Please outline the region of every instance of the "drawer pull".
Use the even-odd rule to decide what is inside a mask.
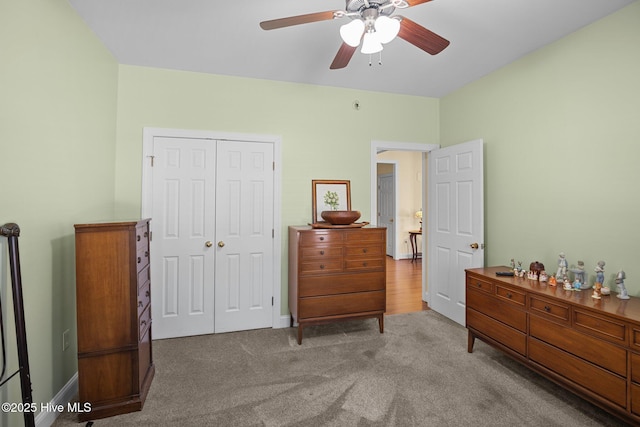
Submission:
[[[544,309],[546,312],[550,312],[551,310],[551,309],[547,304],[546,306],[545,304]]]
[[[141,263],[141,257],[137,257],[137,263]]]
[[[368,265],[367,262],[363,262],[363,266],[366,267]]]
[[[141,323],[142,326],[146,325],[146,320],[142,320]]]
[[[145,293],[145,296],[148,297],[150,296],[150,292],[148,289]]]
[[[325,267],[322,263],[320,266],[320,269],[324,269]]]
[[[482,283],[480,282],[476,282],[476,286],[479,288],[483,287],[482,286]]]
[[[149,256],[149,251],[145,251],[145,257],[148,258]]]
[[[144,235],[145,238],[148,237],[148,232],[146,231],[145,230]]]
[[[137,235],[137,240],[138,242],[141,241],[141,236],[139,235]]]
[[[139,301],[138,303],[138,307],[142,307],[143,305],[142,301]]]
[[[320,255],[324,255],[325,251],[324,253],[324,250],[321,250],[320,253]]]
[[[324,239],[324,236],[321,236],[319,240],[324,241],[325,237]]]
[[[363,249],[363,253],[367,253],[367,249]]]
[[[510,299],[512,298],[512,295],[509,291],[506,295],[506,297]]]

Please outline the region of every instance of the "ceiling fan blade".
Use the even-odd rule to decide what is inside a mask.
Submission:
[[[349,62],[357,48],[357,46],[353,47],[343,42],[336,55],[329,69],[339,69],[343,68],[347,66]]]
[[[415,6],[421,4],[432,1],[433,0],[405,0],[409,7]]]
[[[260,27],[265,30],[269,30],[302,24],[334,19],[335,16],[334,11],[327,11],[325,12],[319,12],[271,20],[261,22]]]
[[[399,37],[432,55],[438,54],[448,46],[450,42],[442,37],[418,24],[406,18],[402,17],[401,24],[398,36]]]

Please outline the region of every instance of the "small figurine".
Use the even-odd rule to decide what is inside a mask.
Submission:
[[[576,262],[578,263],[577,267],[573,267],[569,270],[574,274],[574,280],[575,280],[579,281],[581,285],[585,285],[586,283],[586,279],[584,267],[584,263],[585,262],[581,261]],[[580,286],[584,289],[586,289],[586,287],[584,286]]]
[[[605,262],[603,261],[598,261],[597,265],[595,269],[596,275],[596,282],[599,283],[603,284],[604,282],[604,270]]]
[[[515,272],[516,271],[515,262],[513,258],[510,261],[511,270]]]
[[[568,266],[568,262],[566,259],[565,255],[562,251],[559,255],[558,263],[558,267],[556,275],[556,277],[563,277],[566,275]]]
[[[617,275],[615,281],[617,285],[619,293],[617,295],[618,298],[623,299],[629,299],[630,297],[629,298],[624,282],[625,277],[626,279],[626,273],[622,270],[620,270]]]
[[[556,286],[557,284],[557,282],[555,274],[552,274],[549,278],[548,282],[550,286]]]
[[[539,280],[541,282],[547,282],[548,278],[548,276],[545,270],[540,271]]]
[[[566,274],[565,274],[563,278],[563,289],[568,290],[573,290],[573,288]]]
[[[573,286],[574,290],[579,291],[582,289],[582,283],[577,279],[575,279],[573,283]]]
[[[597,299],[601,299],[601,291],[602,285],[599,283],[595,283],[594,286],[593,291],[592,298]]]

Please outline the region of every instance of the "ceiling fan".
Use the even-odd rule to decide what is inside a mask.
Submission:
[[[329,69],[340,69],[347,66],[358,46],[362,43],[361,52],[367,54],[380,52],[383,48],[382,44],[388,43],[397,36],[432,55],[438,54],[449,45],[449,41],[407,18],[400,16],[391,16],[395,10],[407,8],[428,2],[433,0],[346,0],[345,10],[319,12],[265,21],[259,23],[262,29],[269,30],[302,24],[348,17],[353,20],[342,26],[340,32],[343,41]]]

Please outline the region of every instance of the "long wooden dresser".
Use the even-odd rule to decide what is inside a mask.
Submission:
[[[593,290],[571,291],[526,278],[496,276],[497,271],[508,271],[509,267],[490,267],[466,270],[466,326],[468,330],[468,352],[472,353],[475,338],[481,339],[558,384],[620,418],[635,425],[640,424],[640,299],[620,300],[613,294],[599,300],[591,297]]]
[[[303,328],[308,325],[351,319],[377,317],[381,334],[384,329],[384,314],[386,307],[386,228],[379,227],[325,229],[315,229],[308,226],[290,226],[289,231],[289,304],[292,326],[294,322],[298,323],[298,344],[302,342]]]
[[[139,221],[84,224],[75,224],[76,275],[79,403],[91,405],[91,411],[79,413],[80,421],[106,417],[138,410],[143,406],[155,372],[152,355],[149,244],[149,219]]]

